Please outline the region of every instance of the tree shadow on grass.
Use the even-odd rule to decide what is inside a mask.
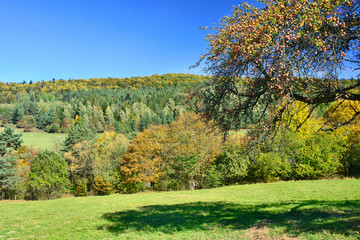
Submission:
[[[357,235],[355,231],[360,231],[360,201],[291,201],[280,203],[258,204],[237,204],[221,202],[198,202],[170,205],[154,205],[141,207],[135,210],[122,211],[104,214],[103,218],[109,221],[109,224],[100,227],[116,234],[122,233],[128,230],[151,232],[160,232],[168,234],[180,231],[197,230],[210,230],[214,228],[224,228],[236,230],[243,230],[266,223],[270,228],[277,227],[284,229],[284,233],[296,236],[303,232],[314,233],[322,233],[325,231],[332,233],[347,235]]]

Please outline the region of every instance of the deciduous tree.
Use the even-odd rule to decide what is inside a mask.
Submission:
[[[46,150],[41,152],[33,159],[31,169],[29,175],[28,188],[30,192],[34,195],[45,193],[49,200],[54,192],[63,192],[68,187],[69,183],[68,179],[69,175],[66,162],[61,156],[54,152]]]
[[[335,101],[339,99],[354,100],[360,100],[360,93],[353,90],[360,86],[360,81],[346,82],[339,80],[339,74],[344,71],[345,61],[351,61],[350,57],[359,53],[359,16],[358,1],[346,0],[336,0],[332,1],[324,0],[265,0],[263,8],[255,8],[245,3],[233,9],[232,14],[221,19],[220,24],[214,28],[214,32],[208,35],[209,51],[200,58],[206,63],[205,71],[215,76],[215,80],[208,86],[194,93],[198,109],[205,119],[214,119],[217,125],[226,131],[233,127],[242,127],[248,123],[259,123],[267,129],[282,118],[282,114],[295,100],[300,101],[310,106],[310,115],[318,105]],[[276,105],[276,111],[268,111]],[[356,112],[353,117],[359,116],[360,112]]]
[[[73,146],[72,151],[65,153],[64,156],[68,162],[72,180],[72,183],[75,184],[84,185],[85,195],[86,197],[88,194],[88,184],[94,177],[94,167],[93,163],[95,158],[93,146],[91,141],[83,141],[78,143]]]
[[[147,183],[150,185],[156,183],[160,178],[164,164],[164,159],[166,135],[167,127],[163,126],[152,126],[145,130],[134,139],[129,146],[128,152],[120,159],[120,174],[123,178],[124,188],[128,184]]]

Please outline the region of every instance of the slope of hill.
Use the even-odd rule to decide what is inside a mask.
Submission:
[[[232,239],[236,238],[265,239],[290,239],[284,237],[290,237],[306,239],[359,239],[360,225],[360,181],[356,179],[336,180],[285,182],[224,187],[216,189],[191,191],[135,194],[131,195],[117,195],[82,198],[66,198],[48,201],[23,202],[0,202],[0,237],[6,238],[49,239]]]

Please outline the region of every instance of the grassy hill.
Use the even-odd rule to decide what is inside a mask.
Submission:
[[[62,133],[57,133],[55,134],[51,133],[47,133],[43,131],[35,129],[31,132],[23,132],[23,129],[15,128],[15,126],[11,125],[11,126],[15,131],[17,133],[22,133],[23,145],[30,147],[31,146],[35,148],[46,149],[51,150],[55,150],[57,146],[59,147],[60,145],[64,140],[67,135],[68,134]],[[4,128],[0,126],[0,132],[4,130]]]
[[[360,239],[360,180],[349,179],[347,180],[333,180],[285,182],[236,186],[205,190],[156,193],[148,193],[129,195],[116,195],[81,198],[66,198],[48,201],[22,202],[5,201],[0,203],[0,238],[43,239],[231,239],[240,238],[247,239],[290,239],[345,239]]]

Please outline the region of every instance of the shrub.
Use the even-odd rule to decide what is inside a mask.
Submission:
[[[340,161],[345,151],[345,142],[344,138],[340,135],[335,133],[319,133],[309,137],[304,141],[303,146],[300,150],[300,153],[295,165],[294,172],[294,179],[318,179],[330,177],[334,177],[337,173],[341,167]]]
[[[213,184],[219,184],[216,182],[220,181],[222,183],[219,185],[229,185],[242,182],[247,174],[248,167],[249,165],[249,161],[246,150],[247,150],[247,142],[244,136],[238,135],[230,136],[228,140],[224,143],[221,154],[217,157],[212,168],[209,169],[207,179],[208,183],[213,182]]]
[[[16,127],[20,128],[24,128],[28,129],[35,128],[37,123],[36,124],[36,120],[34,116],[32,115],[26,115],[17,123]]]
[[[113,191],[114,187],[110,182],[107,182],[103,180],[101,176],[96,176],[94,179],[94,187],[93,185],[95,192],[96,190],[97,195],[109,195]]]

